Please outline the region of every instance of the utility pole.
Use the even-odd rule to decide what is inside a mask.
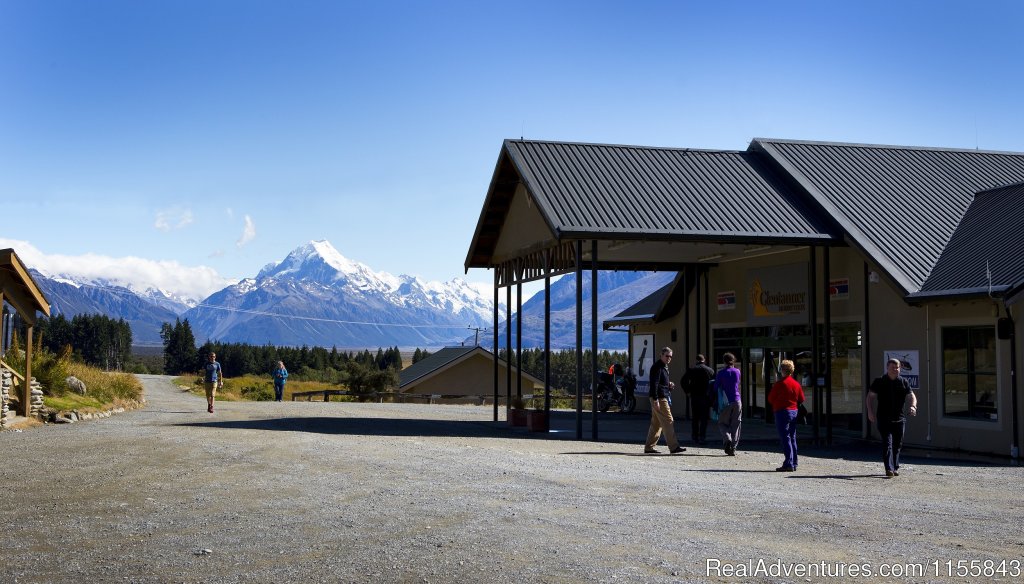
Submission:
[[[474,327],[472,325],[468,325],[467,329],[468,328],[475,331],[474,347],[475,346],[479,346],[479,336],[480,332],[485,330],[487,329]]]

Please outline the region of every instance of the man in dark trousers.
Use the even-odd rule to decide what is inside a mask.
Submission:
[[[691,403],[692,419],[692,439],[696,444],[705,445],[710,404],[708,398],[708,389],[709,383],[715,376],[715,371],[705,364],[705,358],[704,354],[697,354],[695,365],[687,369],[681,380],[681,384]]]
[[[917,410],[917,400],[907,380],[900,376],[901,363],[898,359],[892,358],[887,361],[887,373],[871,382],[866,401],[866,409],[869,421],[876,424],[882,441],[883,462],[887,479],[899,475],[899,460],[905,428],[904,405],[908,406],[909,415],[916,416]]]

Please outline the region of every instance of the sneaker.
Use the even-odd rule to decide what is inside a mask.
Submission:
[[[670,450],[670,454],[674,454],[681,453],[686,451],[685,447],[678,446],[675,448]]]
[[[213,413],[214,409],[213,410],[213,405],[208,405],[208,411],[209,413]]]
[[[646,454],[660,454],[661,452],[655,449],[645,449],[644,452]]]

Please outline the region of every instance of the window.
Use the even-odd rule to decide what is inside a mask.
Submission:
[[[997,420],[996,396],[997,391],[995,326],[977,326],[972,327],[947,327],[942,329],[942,354],[944,405],[944,415],[951,417]]]

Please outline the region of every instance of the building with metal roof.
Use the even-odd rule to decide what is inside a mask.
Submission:
[[[676,282],[606,322],[605,327],[628,327],[631,337],[691,355],[701,351],[717,358],[727,350],[740,356],[745,370],[745,406],[754,418],[767,413],[763,400],[781,358],[796,358],[801,380],[808,384],[815,438],[830,442],[834,431],[870,435],[862,399],[871,379],[882,374],[886,357],[899,356],[910,368],[923,415],[908,426],[907,441],[925,446],[1003,453],[1009,443],[1015,456],[1020,438],[1018,388],[1014,372],[1021,356],[1014,339],[1022,330],[1012,311],[1024,292],[1024,200],[1024,153],[768,139],[758,138],[743,152],[519,140],[503,142],[464,267],[494,269],[494,291],[572,271],[615,269],[679,271]],[[582,437],[582,405],[578,400],[578,437]],[[581,355],[584,335],[578,323],[577,344]],[[584,309],[578,287],[577,316]],[[589,309],[596,314],[596,289]]]
[[[494,355],[480,346],[445,347],[399,372],[399,391],[403,393],[433,395],[445,398],[453,398],[457,396],[482,397],[491,393],[491,369],[494,362]],[[527,392],[532,394],[536,389],[543,388],[543,382],[535,377],[524,372],[522,378],[526,384]],[[505,369],[505,362],[499,359],[498,364],[501,369]],[[512,373],[518,373],[517,369],[513,366]]]

